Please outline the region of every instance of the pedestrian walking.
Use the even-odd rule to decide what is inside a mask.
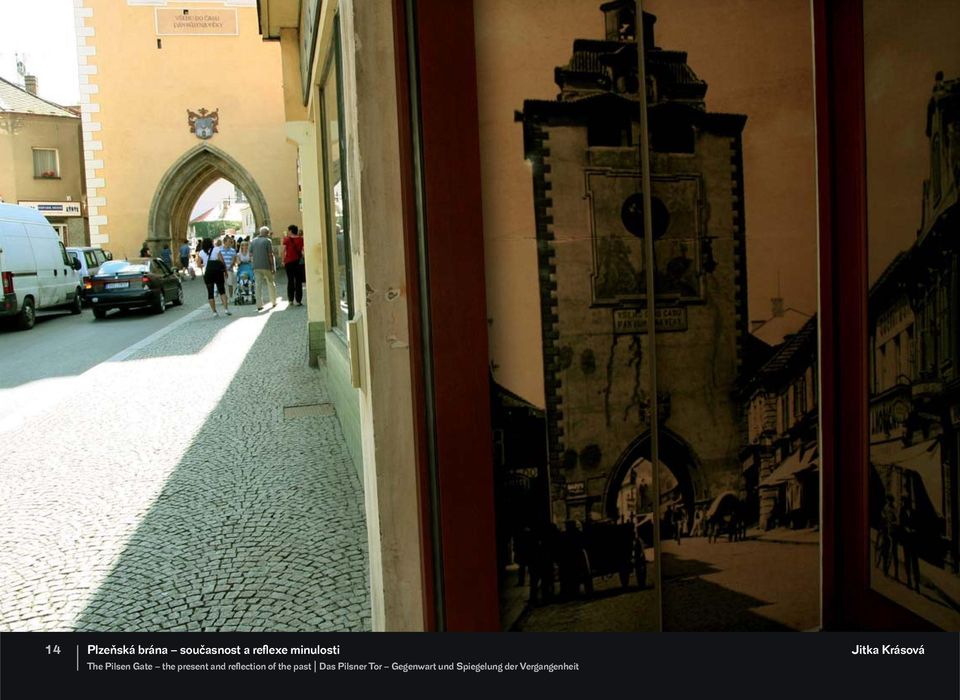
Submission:
[[[920,591],[919,576],[919,558],[917,552],[917,522],[916,512],[912,506],[909,498],[902,498],[902,505],[899,513],[900,541],[904,556],[904,566],[906,574],[906,586],[918,592]]]
[[[250,245],[248,241],[243,241],[239,244],[236,259],[237,266],[246,263],[252,263],[252,258],[249,247]]]
[[[888,494],[886,503],[882,513],[886,534],[886,545],[884,549],[885,558],[883,564],[883,571],[884,575],[889,576],[889,570],[892,558],[895,579],[899,581],[899,554],[898,550],[899,532],[898,513],[894,503],[894,497]]]
[[[189,265],[191,252],[191,248],[187,240],[183,239],[182,243],[179,248],[179,254],[180,270],[186,274],[189,274]]]
[[[302,306],[302,289],[301,270],[303,266],[303,257],[304,245],[303,238],[299,234],[299,228],[295,225],[290,225],[287,230],[287,234],[282,241],[282,258],[287,277],[287,298],[291,305]]]
[[[149,247],[148,243],[144,241],[144,243],[140,250],[140,257],[153,257]]]
[[[228,298],[232,298],[235,284],[235,262],[237,251],[234,245],[234,241],[233,237],[229,235],[225,237],[225,243],[222,252],[223,258],[226,268],[226,273],[225,277]]]
[[[517,587],[523,587],[526,582],[526,573],[530,565],[531,551],[534,547],[533,542],[533,530],[528,526],[524,526],[515,537],[514,558],[518,566],[518,578]]]
[[[166,265],[172,269],[173,267],[172,251],[170,247],[169,243],[165,242],[161,251],[160,257]]]
[[[276,287],[274,273],[276,266],[276,261],[270,236],[270,230],[268,226],[262,226],[259,230],[257,235],[250,244],[250,253],[252,258],[254,271],[257,299],[257,305],[258,311],[263,309],[266,296],[269,292],[271,307],[276,307]]]
[[[702,534],[703,522],[703,509],[698,506],[695,510],[694,516],[693,537],[701,537],[703,533]]]
[[[219,240],[215,242],[206,237],[202,243],[200,255],[203,266],[203,276],[207,289],[209,306],[215,315],[219,315],[216,307],[215,296],[215,291],[219,293],[224,312],[228,316],[232,315],[229,310],[228,301],[225,290],[225,280],[226,266],[223,258],[222,249],[218,244]]]
[[[644,540],[640,534],[640,528],[636,525],[634,537],[633,548],[634,568],[639,588],[646,589],[647,569],[647,565]]]

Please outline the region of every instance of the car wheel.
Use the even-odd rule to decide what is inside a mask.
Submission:
[[[16,324],[20,330],[28,330],[34,327],[36,318],[35,304],[32,297],[26,297],[24,301],[22,309],[17,317]]]
[[[182,284],[178,283],[177,288],[177,296],[173,303],[176,306],[182,306],[184,302],[184,295],[183,291]]]
[[[166,301],[164,293],[161,291],[159,295],[158,300],[154,307],[154,309],[157,314],[161,314],[165,312],[166,308]]]
[[[76,315],[82,313],[82,305],[81,290],[77,288],[74,300],[70,308],[70,313]]]
[[[107,314],[107,309],[100,307],[92,307],[93,314],[96,319],[104,319]]]

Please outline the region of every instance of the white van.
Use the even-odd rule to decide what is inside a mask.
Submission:
[[[56,232],[45,218],[36,210],[9,204],[0,204],[0,279],[2,283],[2,297],[0,301],[0,317],[14,317],[17,327],[29,330],[34,325],[37,311],[60,308],[68,309],[75,314],[81,313],[81,287],[75,263],[68,255]]]

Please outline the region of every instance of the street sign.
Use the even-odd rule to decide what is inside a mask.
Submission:
[[[30,208],[38,211],[46,216],[71,217],[77,217],[82,216],[81,206],[80,202],[67,201],[63,202],[47,201],[31,201],[19,200],[18,205]]]

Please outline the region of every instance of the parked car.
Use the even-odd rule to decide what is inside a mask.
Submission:
[[[168,303],[182,306],[184,299],[182,285],[176,273],[159,258],[136,258],[128,260],[116,260],[103,263],[95,276],[91,278],[91,288],[87,295],[95,317],[102,320],[110,309],[126,309],[140,307],[152,307],[156,313],[163,313]]]
[[[12,317],[19,328],[26,330],[34,327],[37,310],[64,308],[78,315],[81,311],[81,288],[75,262],[69,257],[55,230],[39,212],[29,208],[7,204],[0,204],[0,280],[2,284],[2,297],[0,301],[0,317]]]
[[[89,291],[92,287],[92,279],[97,273],[102,264],[112,259],[112,254],[98,247],[69,247],[65,248],[70,257],[80,263],[78,270],[81,281],[81,296],[84,304],[88,304],[87,297]]]

